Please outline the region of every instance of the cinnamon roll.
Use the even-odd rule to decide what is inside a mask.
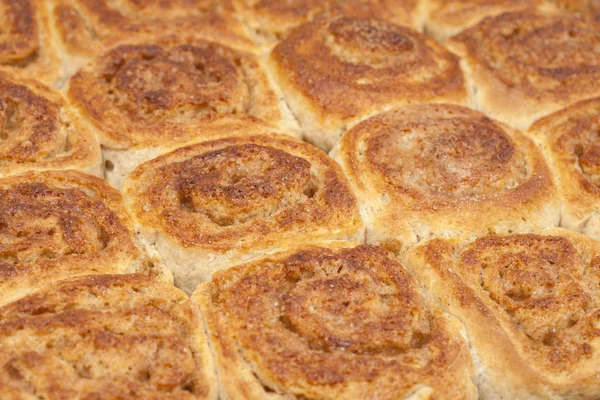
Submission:
[[[478,385],[482,399],[596,399],[600,390],[600,332],[597,327],[600,316],[600,243],[577,233],[560,229],[556,229],[537,234],[484,237],[463,245],[449,239],[436,239],[408,252],[406,265],[447,308],[448,312],[460,319],[465,324],[474,357],[478,360]]]
[[[409,247],[422,240],[434,237],[455,237],[466,238],[490,233],[518,233],[558,226],[560,214],[558,196],[551,173],[542,154],[533,141],[520,132],[470,109],[452,105],[409,105],[373,117],[356,126],[344,135],[331,154],[341,164],[360,201],[369,243],[389,242],[402,247]]]
[[[544,7],[549,8],[547,2],[543,0],[429,0],[427,6],[425,28],[427,32],[437,40],[444,41],[458,33],[466,28],[474,25],[487,17],[494,16],[507,12],[520,12]]]
[[[242,23],[235,17],[230,0],[175,0],[171,1],[153,0],[122,0],[117,2],[109,0],[49,0],[49,6],[57,36],[55,40],[61,47],[63,57],[67,60],[68,74],[74,73],[86,61],[119,42],[135,36],[175,34],[193,34],[199,37],[242,48],[255,48]]]
[[[359,214],[357,202],[339,166],[325,154],[308,144],[281,135],[266,133],[233,137],[226,135],[178,149],[141,165],[127,179],[123,188],[126,200],[149,242],[154,244],[165,262],[174,274],[176,284],[190,294],[201,281],[207,281],[215,271],[300,242],[313,242],[322,239],[336,239],[361,240],[365,233]]]
[[[514,12],[487,19],[461,33],[447,43],[450,49],[463,57],[469,70],[468,77],[475,88],[477,107],[491,116],[520,129],[526,129],[537,119],[574,103],[600,94],[600,30],[597,25],[580,16],[566,13],[560,14],[536,12]]]
[[[408,103],[429,102],[463,103],[467,101],[467,92],[458,59],[439,44],[411,29],[379,20],[342,17],[330,20],[321,20],[306,24],[296,30],[273,50],[271,57],[272,72],[282,90],[286,100],[299,122],[305,138],[322,149],[329,150],[348,125],[388,108]]]
[[[56,47],[51,39],[47,9],[43,0],[0,0],[0,62],[0,69],[20,73],[27,77],[33,77],[50,85],[58,79],[61,72],[61,66]]]
[[[213,42],[182,37],[169,36],[149,42],[122,44],[101,55],[74,75],[70,82],[69,97],[81,115],[96,131],[104,148],[104,159],[108,161],[107,180],[119,188],[124,178],[134,167],[156,155],[178,146],[219,127],[224,130],[233,130],[245,121],[245,116],[253,116],[283,128],[286,133],[295,134],[294,126],[287,117],[289,112],[278,96],[255,56]]]
[[[562,227],[582,232],[600,240],[600,97],[580,102],[564,110],[560,111],[538,121],[531,127],[530,132],[538,141],[547,158],[557,180],[562,200],[561,223]]]
[[[21,173],[28,170],[76,169],[102,176],[102,162],[100,148],[92,132],[79,121],[60,94],[32,80],[28,80],[12,74],[0,73],[0,177]]]
[[[133,233],[133,222],[127,211],[120,193],[100,179],[74,171],[49,171],[41,173],[35,171],[0,180],[0,305],[4,304],[58,280],[74,276],[101,273],[143,272],[148,274],[161,275],[161,265],[155,254],[145,253]]]
[[[185,294],[170,285],[158,283],[143,275],[94,275],[66,280],[0,308],[0,392],[3,398],[18,399],[40,398],[47,399],[205,399],[216,399],[215,373],[205,334],[200,325],[198,313]]]
[[[271,47],[284,38],[294,29],[303,24],[317,18],[330,17],[338,14],[360,18],[377,18],[422,30],[423,18],[422,6],[415,0],[303,0],[282,1],[278,0],[234,0],[235,6],[255,35],[258,41],[267,46]]]
[[[202,284],[191,300],[199,304],[206,319],[220,379],[222,397],[230,399],[435,399],[476,399],[477,391],[471,379],[472,364],[465,344],[459,333],[460,325],[441,311],[419,287],[399,262],[393,259],[381,248],[366,246],[353,247],[349,244],[331,244],[327,247],[302,247],[217,273],[210,282]]]

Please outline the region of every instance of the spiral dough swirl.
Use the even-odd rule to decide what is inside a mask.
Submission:
[[[98,174],[101,168],[100,149],[92,133],[81,124],[69,109],[60,95],[34,81],[18,80],[12,75],[0,74],[0,175],[13,174],[33,169],[41,170],[52,169],[80,169]]]
[[[459,259],[460,272],[468,282],[475,283],[508,314],[513,322],[532,344],[527,347],[546,367],[556,371],[564,371],[581,361],[590,358],[594,353],[590,343],[600,336],[596,325],[600,315],[598,299],[600,278],[600,254],[594,254],[587,260],[567,237],[551,236],[521,235],[522,236],[490,237],[479,239],[464,250]]]
[[[214,398],[214,376],[205,336],[200,330],[197,314],[184,293],[169,285],[157,283],[143,275],[94,275],[62,281],[47,289],[0,308],[0,391],[10,398],[27,398],[32,397],[59,398],[182,399]]]
[[[72,78],[69,91],[70,96],[82,112],[99,130],[107,145],[113,148],[122,148],[135,145],[155,145],[171,141],[195,138],[198,134],[199,128],[217,117],[238,114],[247,114],[277,123],[280,117],[277,99],[270,87],[267,79],[253,56],[212,42],[197,40],[191,43],[183,43],[172,37],[167,37],[157,42],[121,45],[100,56],[91,66],[80,71]]]
[[[220,371],[243,377],[237,368],[249,369],[257,381],[268,391],[308,398],[404,398],[418,387],[430,393],[440,391],[467,399],[470,390],[464,380],[468,365],[464,345],[437,309],[423,299],[416,284],[399,263],[389,258],[384,250],[374,247],[361,246],[354,248],[308,248],[292,253],[273,256],[260,261],[221,272],[193,296],[201,303],[217,353]]]
[[[0,181],[0,273],[1,303],[24,294],[34,288],[62,278],[94,272],[128,272],[141,260],[141,250],[136,246],[132,230],[132,221],[126,210],[120,193],[98,178],[71,171],[28,173]]]

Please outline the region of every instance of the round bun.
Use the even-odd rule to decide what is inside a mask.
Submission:
[[[419,102],[440,102],[463,103],[467,102],[467,93],[458,58],[431,39],[409,28],[374,19],[358,19],[342,17],[329,20],[320,20],[301,26],[274,49],[271,55],[272,72],[280,86],[287,102],[299,122],[305,139],[325,150],[329,150],[348,125],[396,105]]]
[[[409,26],[421,30],[423,24],[421,7],[416,0],[308,0],[285,2],[278,0],[234,0],[235,6],[254,33],[258,40],[269,47],[286,37],[296,28],[305,23],[318,18],[330,17],[339,14],[351,17],[364,18],[376,18],[389,21],[397,24]]]
[[[153,40],[119,45],[104,53],[74,75],[70,82],[69,97],[83,118],[95,129],[105,149],[104,157],[110,164],[106,178],[117,187],[121,187],[123,179],[134,167],[151,158],[147,153],[150,148],[172,148],[194,139],[212,129],[211,125],[222,124],[221,119],[242,119],[248,116],[260,118],[295,135],[295,123],[289,121],[287,108],[282,104],[268,78],[254,55],[209,41],[170,36]]]
[[[533,12],[504,13],[506,14],[487,19],[458,35],[448,42],[450,49],[463,57],[468,67],[467,77],[476,88],[476,103],[478,108],[493,117],[520,129],[526,129],[537,119],[581,100],[600,95],[600,53],[592,49],[600,44],[600,31],[595,24],[575,15]]]
[[[389,111],[364,121],[344,135],[331,155],[341,164],[358,196],[370,243],[398,241],[401,246],[410,246],[421,240],[433,237],[471,237],[489,233],[526,232],[558,226],[560,213],[557,193],[552,176],[542,154],[532,141],[523,134],[480,113],[463,107],[451,105],[411,105]]]
[[[521,12],[527,10],[531,10],[544,5],[544,0],[429,0],[427,5],[426,20],[426,32],[438,40],[444,41],[458,33],[466,28],[474,25],[487,17],[494,16],[507,12]]]
[[[339,166],[319,150],[305,143],[262,129],[252,134],[224,135],[179,149],[143,164],[134,171],[125,182],[124,193],[135,217],[175,275],[176,284],[188,292],[193,291],[200,282],[209,279],[212,272],[300,242],[309,242],[324,239],[361,239],[365,233],[358,211],[358,205]]]
[[[0,6],[2,21],[2,27],[0,31],[0,70],[7,70],[22,74],[27,77],[33,77],[47,84],[51,85],[57,81],[61,72],[61,66],[56,47],[52,40],[49,30],[49,22],[46,8],[44,2],[40,0],[0,0]]]
[[[243,25],[232,13],[232,6],[229,0],[174,0],[170,1],[152,0],[122,0],[117,2],[109,0],[48,0],[48,6],[53,17],[54,29],[62,49],[69,75],[73,73],[88,59],[97,55],[118,42],[145,35],[190,34],[243,48],[254,47]]]
[[[547,157],[555,175],[561,193],[562,205],[561,226],[570,229],[581,232],[600,240],[600,139],[597,128],[600,121],[600,97],[578,103],[566,109],[553,114],[535,123],[530,130],[531,135],[536,138]]]
[[[133,231],[133,222],[125,207],[121,194],[101,179],[74,171],[50,171],[42,173],[31,172],[16,176],[0,179],[0,305],[34,291],[39,288],[66,277],[96,273],[116,273],[142,271],[150,273],[153,261],[137,246]]]
[[[581,399],[594,399],[600,391],[600,381],[596,378],[600,372],[600,357],[597,327],[600,292],[600,242],[576,233],[556,228],[539,234],[482,237],[471,243],[460,245],[451,240],[434,240],[409,252],[407,265],[449,310],[447,311],[465,323],[467,334],[478,360],[479,389],[481,398],[506,399],[526,398]]]
[[[211,282],[202,285],[191,299],[199,304],[207,322],[211,344],[215,354],[223,398],[235,399],[283,399],[294,398],[357,399],[362,398],[422,400],[436,398],[474,399],[478,397],[470,376],[472,367],[467,348],[457,329],[457,324],[422,294],[417,284],[398,262],[393,259],[381,248],[365,246],[352,247],[347,244],[331,244],[327,247],[302,247],[217,273]]]
[[[35,81],[24,79],[18,75],[0,73],[0,177],[24,172],[30,170],[75,169],[98,175],[103,173],[100,148],[93,134],[78,118],[59,93],[55,92]]]
[[[69,279],[10,304],[0,308],[0,391],[4,398],[23,399],[38,397],[50,399],[66,398],[91,399],[105,398],[131,400],[135,399],[170,400],[216,399],[215,376],[207,342],[196,311],[185,294],[172,286],[158,283],[143,275],[100,275]]]

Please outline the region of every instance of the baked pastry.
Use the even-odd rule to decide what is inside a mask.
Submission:
[[[437,239],[417,247],[408,253],[406,265],[419,279],[447,308],[448,312],[461,320],[465,324],[472,351],[477,361],[478,388],[482,399],[596,399],[600,390],[600,333],[597,326],[599,318],[600,243],[581,234],[559,229],[538,234],[482,237],[469,244],[459,245],[455,240]]]
[[[0,73],[0,177],[20,173],[28,170],[75,169],[101,176],[103,171],[100,147],[91,131],[84,126],[74,114],[60,94],[35,81],[26,79],[19,75]]]
[[[600,52],[594,50],[600,41],[600,30],[597,25],[577,15],[565,13],[559,14],[536,12],[517,12],[486,19],[473,27],[466,30],[446,43],[450,49],[464,58],[467,69],[467,77],[475,88],[477,107],[492,117],[523,130],[528,128],[535,120],[574,103],[600,94]]]
[[[483,114],[460,106],[443,105],[411,105],[388,111],[364,121],[345,134],[331,154],[342,166],[361,204],[361,212],[367,228],[368,243],[394,242],[394,246],[406,247],[432,237],[457,237],[466,238],[492,233],[521,233],[558,226],[560,212],[557,192],[551,174],[542,154],[532,141],[522,133],[503,124],[490,119]]]
[[[425,27],[428,34],[440,41],[444,41],[465,29],[474,25],[487,17],[494,16],[507,12],[521,12],[526,10],[530,10],[542,7],[546,5],[544,0],[428,0],[427,6]]]
[[[416,0],[295,0],[282,2],[281,0],[233,0],[237,10],[254,33],[255,39],[267,47],[271,47],[290,34],[291,31],[304,23],[320,18],[334,16],[339,14],[359,18],[375,18],[382,19],[395,23],[412,27],[422,31],[423,19],[422,5]]]
[[[409,103],[428,102],[464,103],[469,101],[458,59],[436,42],[408,28],[374,19],[357,19],[341,17],[330,20],[320,20],[306,24],[296,30],[273,50],[270,64],[272,73],[282,90],[286,100],[299,122],[305,139],[328,152],[347,126],[390,107]]]
[[[460,324],[443,313],[420,288],[399,262],[391,259],[383,248],[330,243],[327,247],[302,247],[216,273],[212,281],[202,284],[191,300],[200,305],[206,320],[220,378],[220,396],[224,399],[279,399],[302,398],[337,399],[476,399],[477,391],[471,379],[472,367],[467,348],[459,333]]]
[[[53,84],[59,77],[61,70],[61,66],[56,47],[51,38],[47,10],[43,0],[1,0],[0,5],[0,17],[2,28],[0,32],[0,70],[7,70],[19,73],[29,77],[33,77],[49,85]]]
[[[125,176],[136,166],[160,152],[162,147],[169,149],[198,137],[220,118],[235,119],[242,115],[251,115],[283,128],[285,132],[294,132],[294,125],[288,118],[289,111],[279,98],[255,56],[210,41],[196,40],[182,35],[165,37],[151,41],[120,45],[101,55],[72,77],[68,91],[69,97],[83,118],[94,128],[101,140],[104,157],[108,163],[106,176],[109,182],[119,188]]]
[[[67,75],[71,75],[84,63],[119,42],[146,35],[188,34],[242,48],[254,47],[242,23],[235,17],[230,0],[185,0],[157,1],[121,0],[117,2],[109,0],[48,0],[48,5],[53,21],[56,34],[55,42],[60,45],[62,55],[66,61]]]
[[[145,253],[138,245],[133,232],[133,222],[126,208],[120,193],[101,179],[74,171],[48,171],[44,172],[31,172],[16,176],[0,179],[0,305],[24,296],[40,287],[67,277],[97,273],[112,273],[141,272],[152,275],[163,275],[162,266],[155,254]]]
[[[562,199],[561,216],[561,226],[600,239],[600,137],[599,133],[600,125],[600,97],[578,103],[566,109],[553,114],[538,121],[531,127],[530,133],[539,143],[546,156],[556,178]]]
[[[313,242],[324,238],[335,239],[362,240],[364,233],[364,227],[359,215],[357,202],[339,166],[325,154],[311,146],[283,135],[267,133],[231,137],[225,134],[197,144],[178,149],[141,165],[126,179],[123,190],[126,200],[149,242],[155,246],[174,275],[177,286],[191,293],[200,282],[208,280],[213,272],[298,243]]]
[[[0,308],[0,392],[3,398],[16,399],[42,398],[47,399],[183,399],[216,399],[215,373],[205,333],[200,325],[198,313],[185,294],[171,285],[158,283],[143,275],[96,275],[66,280]]]

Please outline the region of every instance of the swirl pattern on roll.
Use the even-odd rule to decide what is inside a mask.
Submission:
[[[0,308],[0,393],[11,398],[46,398],[193,399],[215,399],[214,374],[205,335],[200,326],[198,315],[185,294],[172,286],[155,282],[143,275],[96,275],[62,281],[47,289]]]
[[[321,1],[317,0],[298,0],[282,2],[277,0],[234,0],[235,7],[244,17],[249,26],[264,40],[275,43],[288,35],[291,31],[304,23],[320,18],[342,14],[350,17],[365,18],[377,18],[399,24],[417,28],[419,24],[418,5],[415,0],[346,0],[342,1],[334,0]]]
[[[70,81],[69,95],[80,111],[99,131],[105,146],[120,149],[136,145],[147,146],[187,140],[197,137],[201,127],[218,117],[248,114],[276,124],[282,120],[277,98],[255,56],[211,42],[202,40],[188,41],[169,36],[154,41],[120,45],[101,55],[90,65],[77,73]]]
[[[220,272],[194,294],[193,301],[199,302],[206,319],[224,391],[231,398],[259,399],[271,392],[279,398],[410,398],[434,398],[441,396],[451,398],[476,398],[476,391],[469,377],[471,366],[466,347],[455,328],[434,304],[423,297],[417,285],[400,263],[390,258],[384,249],[367,246],[350,247],[342,244],[329,247],[308,247],[267,257],[261,260]]]
[[[102,173],[100,148],[92,132],[83,126],[69,108],[60,94],[51,90],[32,80],[25,80],[9,74],[0,73],[0,176],[17,174],[27,170],[70,169],[78,169],[98,175]]]
[[[48,84],[54,83],[60,73],[60,64],[55,47],[50,39],[48,28],[48,18],[44,3],[37,0],[1,0],[0,5],[0,19],[2,27],[0,31],[0,69],[7,69],[21,73],[29,77],[34,77]]]
[[[600,386],[596,378],[599,372],[600,348],[599,318],[600,243],[590,238],[577,233],[560,229],[556,229],[536,234],[482,237],[470,243],[461,245],[451,240],[435,240],[408,253],[411,267],[448,308],[449,312],[466,322],[466,328],[473,347],[481,359],[480,373],[488,391],[481,393],[484,397],[492,393],[508,398],[595,398]]]
[[[330,20],[321,20],[303,25],[273,50],[271,57],[273,73],[281,88],[290,107],[298,119],[308,139],[328,151],[346,125],[391,106],[417,102],[440,102],[463,103],[467,101],[465,85],[458,58],[434,41],[406,27],[374,19],[357,19],[342,17]]]
[[[531,127],[530,132],[540,143],[549,160],[557,179],[562,194],[563,202],[561,223],[563,227],[581,231],[600,240],[600,217],[597,213],[600,195],[600,97],[580,102],[566,109],[553,114],[537,122]]]
[[[215,253],[235,259],[250,254],[257,254],[292,243],[329,238],[359,238],[363,233],[356,199],[348,187],[348,183],[339,167],[323,153],[309,145],[280,135],[266,133],[246,136],[217,138],[179,149],[141,165],[130,176],[124,185],[124,192],[138,221],[150,231],[160,231],[174,246],[202,253],[191,259],[190,269],[198,270],[223,268],[213,256],[205,266],[196,261],[203,255]],[[193,280],[186,289],[194,289],[199,281]],[[176,279],[188,279],[174,270]]]
[[[392,110],[373,117],[354,127],[344,136],[332,154],[342,165],[361,202],[370,236],[374,240],[397,239],[403,242],[414,242],[432,236],[485,234],[489,231],[504,231],[557,226],[559,215],[556,190],[549,169],[536,145],[523,134],[480,113],[463,107],[451,105],[412,105]]]
[[[129,0],[112,1],[108,0],[51,0],[51,9],[56,30],[69,55],[77,57],[89,57],[95,55],[104,48],[120,41],[129,39],[133,35],[156,34],[192,32],[202,37],[213,39],[243,47],[252,45],[242,25],[233,15],[233,8],[228,0],[176,0],[172,1],[152,0],[141,1]]]
[[[428,3],[427,24],[426,22],[427,32],[437,39],[444,40],[488,17],[498,15],[507,12],[514,12],[534,9],[543,5],[545,1],[539,0],[438,0],[433,0]]]
[[[471,71],[470,76],[477,89],[479,107],[492,116],[525,130],[534,120],[578,101],[600,94],[600,52],[597,47],[600,40],[600,30],[597,25],[575,15],[536,12],[514,12],[487,19],[453,38],[450,44],[452,50],[465,57]]]
[[[0,180],[0,293],[0,303],[25,294],[36,288],[66,277],[94,273],[121,273],[146,268],[141,250],[137,247],[133,233],[133,222],[126,209],[121,194],[101,179],[73,171],[49,171],[41,173],[27,173]]]

